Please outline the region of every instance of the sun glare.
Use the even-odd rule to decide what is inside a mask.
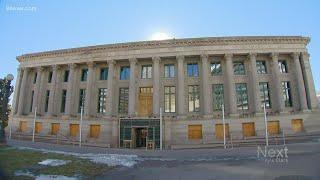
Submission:
[[[160,40],[171,39],[172,37],[165,33],[161,32],[156,32],[158,33],[154,33],[151,37],[150,39],[153,40]]]

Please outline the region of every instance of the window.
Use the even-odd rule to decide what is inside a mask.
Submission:
[[[164,95],[164,100],[165,112],[172,113],[176,112],[175,111],[175,87],[173,86],[165,86],[164,89],[165,94]]]
[[[189,97],[188,96],[189,102],[189,112],[199,112],[200,108],[200,101],[199,90],[199,86],[197,85],[193,85],[188,87]]]
[[[107,92],[107,88],[101,88],[99,89],[98,100],[98,113],[105,113],[106,111],[106,100]]]
[[[222,106],[224,103],[224,89],[223,84],[214,84],[212,85],[213,101],[213,109],[216,110],[222,110]]]
[[[108,68],[101,68],[100,71],[100,80],[107,80],[108,78]]]
[[[119,91],[119,105],[118,110],[120,114],[126,114],[128,113],[128,109],[129,93],[129,88],[120,88]]]
[[[167,78],[171,78],[175,77],[175,68],[174,64],[168,64],[164,65],[164,77]]]
[[[257,72],[259,74],[266,74],[267,72],[266,62],[264,61],[258,61],[256,62]]]
[[[35,72],[33,82],[33,84],[35,84],[37,80],[37,72]]]
[[[286,82],[282,82],[283,99],[284,101],[285,107],[292,107],[292,98],[291,93],[290,82],[284,81]]]
[[[188,65],[187,63],[187,68],[189,78],[190,77],[198,77],[199,75],[198,64],[196,63],[189,63]]]
[[[81,107],[85,108],[84,107],[85,103],[86,89],[80,89],[79,100],[78,113],[81,113]]]
[[[64,82],[68,82],[69,74],[69,70],[66,70],[64,73]]]
[[[236,84],[235,88],[236,88],[237,104],[238,109],[241,110],[247,110],[249,109],[248,104],[248,100],[247,87],[245,83],[238,83],[240,84]]]
[[[48,112],[49,99],[50,95],[50,90],[47,90],[46,92],[45,105],[45,112]]]
[[[144,79],[148,79],[152,78],[152,65],[143,65],[141,71],[141,78]]]
[[[50,70],[48,77],[48,83],[51,83],[52,79],[53,72],[51,71]]]
[[[245,75],[245,67],[243,62],[238,61],[233,63],[234,73],[236,75]]]
[[[265,103],[265,107],[268,109],[271,108],[271,104],[270,95],[269,85],[268,82],[261,82],[259,83],[260,91],[260,97],[261,103],[261,107],[262,109]]]
[[[61,103],[60,112],[63,113],[65,112],[66,98],[67,94],[67,90],[63,89],[65,90],[62,90],[62,98]]]
[[[219,62],[215,62],[211,63],[211,68],[210,66],[211,72],[211,74],[212,76],[217,75],[221,75],[222,73],[222,68],[220,60]]]
[[[282,73],[288,73],[288,71],[287,64],[285,60],[279,60],[278,63],[279,69],[281,74]]]
[[[129,80],[130,78],[130,67],[128,66],[123,66],[125,67],[121,67],[120,72],[120,80]]]
[[[34,95],[34,91],[32,91],[31,96],[31,102],[29,112],[32,112],[33,103]]]
[[[81,80],[82,81],[87,81],[88,73],[88,69],[82,69]]]

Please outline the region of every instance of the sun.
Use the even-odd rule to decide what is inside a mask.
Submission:
[[[160,40],[171,39],[173,38],[166,33],[160,32],[156,32],[158,33],[154,33],[151,37],[150,39],[153,40]]]

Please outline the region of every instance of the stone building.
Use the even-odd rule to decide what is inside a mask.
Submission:
[[[13,132],[30,133],[35,129],[36,135],[68,136],[77,140],[79,136],[80,113],[83,106],[82,141],[86,143],[107,144],[113,147],[140,147],[151,146],[160,148],[160,108],[163,116],[163,144],[166,149],[176,145],[192,145],[221,142],[223,138],[222,121],[222,107],[224,107],[226,120],[226,138],[241,139],[265,135],[264,106],[268,115],[269,135],[275,135],[284,132],[288,134],[320,131],[318,104],[306,45],[311,41],[308,37],[294,36],[253,36],[251,37],[214,37],[134,42],[66,49],[35,53],[18,56],[19,66],[14,97],[12,126]],[[35,111],[37,115],[35,126],[33,122]]]

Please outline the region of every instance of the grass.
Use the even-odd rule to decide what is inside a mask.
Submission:
[[[97,164],[85,159],[81,159],[74,156],[60,154],[39,152],[40,151],[26,150],[21,150],[14,148],[6,146],[0,146],[0,166],[3,171],[10,179],[14,178],[18,178],[14,176],[14,172],[17,171],[29,172],[35,175],[43,174],[50,175],[78,176],[85,178],[91,178],[105,173],[112,168],[106,165],[102,164]],[[52,167],[52,166],[39,165],[38,162],[42,161],[47,159],[51,159],[70,160],[71,162],[61,166]],[[20,180],[21,178],[25,179],[32,179],[34,178],[18,176]]]

